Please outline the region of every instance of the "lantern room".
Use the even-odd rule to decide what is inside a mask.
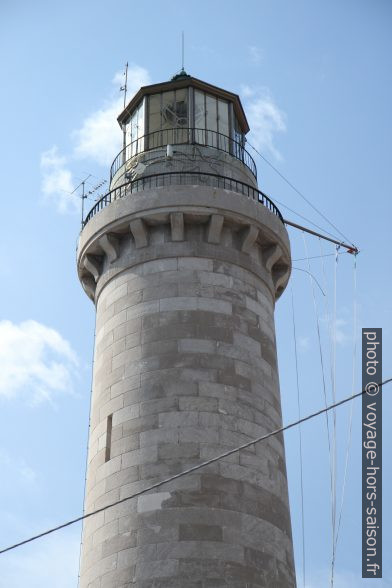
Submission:
[[[245,149],[245,135],[250,129],[238,95],[232,93],[192,77],[183,71],[168,82],[142,87],[118,117],[118,121],[123,133],[123,148],[114,161],[111,170],[111,189],[126,181],[133,180],[142,176],[169,171],[177,172],[198,170],[205,173],[213,172],[256,185],[256,167],[252,158]]]

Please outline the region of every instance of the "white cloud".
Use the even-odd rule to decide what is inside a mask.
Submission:
[[[85,119],[80,129],[74,131],[73,136],[76,141],[74,153],[77,158],[85,159],[91,159],[103,166],[109,165],[121,148],[122,142],[122,135],[116,119],[121,109],[121,98],[118,98],[108,103],[102,108],[94,112]]]
[[[80,203],[77,197],[70,194],[73,190],[72,174],[67,165],[67,158],[59,154],[57,146],[53,147],[41,154],[42,186],[42,191],[47,200],[54,201],[60,213],[73,212],[79,211]]]
[[[78,577],[78,564],[80,544],[80,534],[74,529],[72,532],[60,532],[11,552],[2,555],[2,568],[0,582],[0,586],[6,588],[21,588],[25,586],[32,588],[73,588],[77,585]]]
[[[241,94],[245,99],[248,98],[254,97],[254,96],[256,92],[250,86],[246,85],[242,85],[241,88]]]
[[[243,86],[241,92],[244,98],[246,112],[250,128],[250,143],[257,149],[262,152],[271,154],[275,159],[279,160],[283,159],[274,144],[275,135],[286,131],[286,115],[274,102],[267,89],[254,89],[248,86]]]
[[[248,50],[251,62],[257,65],[258,64],[262,61],[263,57],[263,53],[261,49],[256,46],[248,46]]]
[[[347,332],[351,326],[347,320],[340,318],[336,318],[335,325],[333,323],[333,317],[323,316],[320,321],[328,331],[328,334],[332,342],[334,339],[337,345],[345,345],[352,340],[352,336]]]
[[[11,398],[22,395],[32,404],[36,404],[46,400],[53,404],[53,397],[60,393],[72,393],[73,389],[72,382],[76,367],[78,363],[75,353],[68,342],[56,331],[33,320],[28,320],[18,325],[4,319],[0,324],[0,396]]]
[[[74,155],[78,158],[84,158],[91,159],[101,165],[106,166],[110,164],[122,146],[122,134],[116,118],[123,109],[123,95],[119,93],[119,87],[125,84],[125,80],[123,72],[117,72],[112,81],[117,87],[115,96],[110,99],[99,109],[87,117],[83,122],[80,128],[72,133],[76,142],[75,144]],[[127,103],[141,87],[150,83],[150,78],[147,70],[137,65],[132,65],[128,70],[128,84]]]
[[[70,133],[75,142],[72,152],[67,156],[60,155],[56,145],[41,155],[42,185],[42,191],[47,200],[54,202],[61,213],[80,212],[80,198],[76,195],[69,195],[75,188],[70,167],[77,161],[85,159],[96,164],[105,166],[105,176],[108,166],[122,147],[122,134],[116,118],[123,108],[123,94],[118,90],[125,84],[124,72],[117,72],[111,81],[116,87],[112,94],[99,109],[93,112],[84,119],[79,128]],[[148,85],[150,81],[149,72],[143,67],[136,65],[131,65],[128,70],[128,82],[127,103],[141,86]]]
[[[117,71],[112,79],[112,84],[116,85],[119,89],[124,86],[125,82],[125,70],[123,71]]]
[[[346,320],[342,319],[337,319],[336,322],[335,337],[336,335],[336,343],[342,345],[346,344],[350,339],[350,337],[347,333],[348,323]]]
[[[298,346],[301,351],[305,351],[309,349],[310,343],[310,338],[307,336],[299,336],[298,339]]]
[[[127,101],[129,101],[134,95],[142,86],[149,85],[151,81],[149,73],[146,69],[140,66],[133,64],[128,69],[127,84],[128,88],[127,95]],[[124,77],[123,72],[117,72],[113,78],[112,83],[120,86],[124,85]]]
[[[30,487],[35,484],[37,477],[36,473],[26,462],[23,458],[12,456],[5,450],[0,448],[0,464],[4,479],[11,480],[14,485],[15,482],[24,485],[28,485]]]

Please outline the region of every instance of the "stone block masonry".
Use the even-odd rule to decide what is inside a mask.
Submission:
[[[79,277],[96,305],[97,322],[85,509],[86,513],[127,496],[151,484],[282,425],[274,321],[274,302],[286,285],[290,271],[290,250],[286,231],[279,219],[259,204],[235,193],[205,187],[196,191],[190,186],[144,192],[114,203],[93,218],[82,233],[78,254]],[[295,587],[295,577],[283,439],[281,435],[226,459],[84,521],[80,588],[219,588]]]

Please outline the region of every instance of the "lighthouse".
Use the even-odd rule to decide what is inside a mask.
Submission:
[[[258,186],[256,165],[246,148],[247,120],[238,95],[187,75],[184,70],[169,81],[141,88],[117,118],[124,137],[124,147],[114,160],[110,172],[110,189],[86,216],[78,243],[77,264],[79,280],[96,307],[96,327],[85,505],[85,514],[105,507],[282,426],[274,315],[275,304],[287,285],[292,265],[288,235],[279,210]],[[80,588],[288,588],[296,586],[283,434],[279,434],[131,499],[105,509],[84,521],[81,555]]]

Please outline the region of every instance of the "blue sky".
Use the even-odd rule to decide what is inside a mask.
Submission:
[[[361,251],[357,261],[357,334],[362,327],[384,327],[384,377],[390,377],[391,331],[391,303],[390,240],[391,197],[392,7],[386,0],[277,1],[157,2],[102,1],[66,2],[3,0],[0,9],[0,47],[2,78],[0,101],[2,192],[0,267],[1,284],[0,349],[0,464],[2,475],[0,510],[0,545],[6,545],[81,514],[83,498],[94,322],[94,309],[76,280],[75,250],[80,224],[80,200],[69,194],[88,173],[93,184],[108,178],[109,166],[122,141],[115,119],[121,106],[121,73],[126,60],[130,65],[130,91],[136,91],[140,85],[167,80],[181,68],[181,30],[186,30],[185,67],[193,76],[240,94],[252,129],[248,140],[304,193]],[[295,420],[298,414],[291,302],[292,286],[297,334],[301,409],[303,415],[324,406],[316,325],[311,288],[302,233],[290,230],[294,267],[291,284],[277,305],[276,318],[284,422]],[[331,555],[329,468],[325,417],[302,426],[305,521],[306,587],[328,586]],[[76,586],[80,528],[74,527],[1,557],[0,588],[70,588]],[[347,482],[337,554],[335,587],[344,588],[374,585],[361,579],[361,481],[360,402],[356,402]],[[337,269],[336,375],[338,399],[352,392],[353,326],[353,256],[341,254]],[[391,390],[384,390],[384,580],[374,581],[377,586],[392,586],[392,568],[387,555],[392,550],[391,507]],[[303,587],[298,429],[285,435],[298,582]],[[337,233],[257,156],[260,189],[326,230]],[[334,255],[311,261],[311,270],[327,295],[315,288],[325,362],[329,369],[328,311],[333,307]],[[337,440],[337,500],[339,513],[350,408],[339,408]],[[305,237],[310,257],[321,255],[319,240]],[[360,340],[358,335],[355,390],[360,390]],[[310,225],[282,206],[284,217]],[[322,253],[334,254],[334,248],[324,242]],[[327,395],[332,398],[328,372]]]

